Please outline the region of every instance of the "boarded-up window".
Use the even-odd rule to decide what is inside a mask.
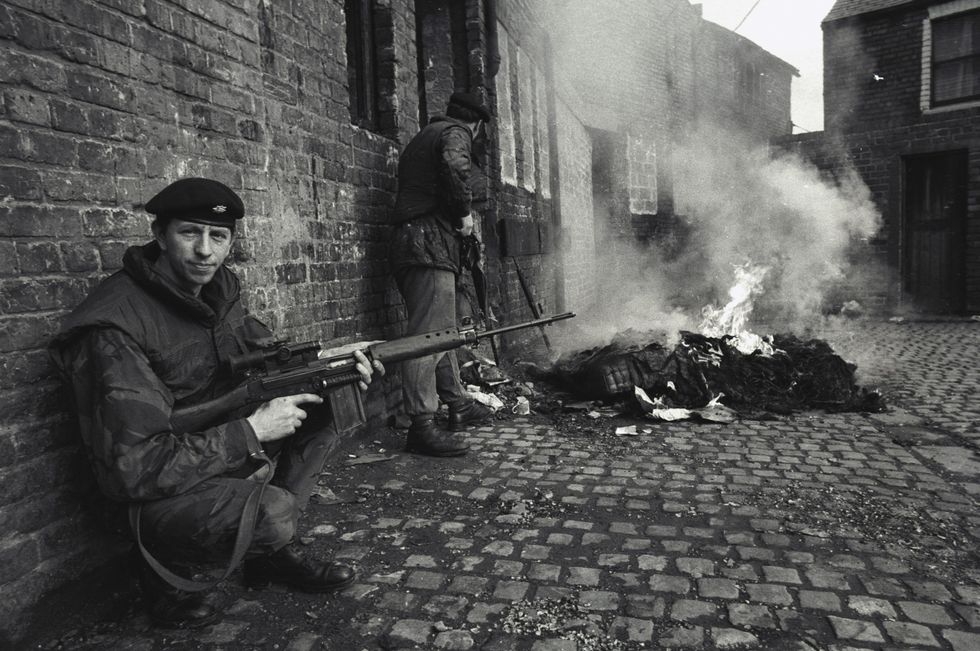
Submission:
[[[550,148],[546,76],[539,68],[536,72],[536,96],[537,116],[537,149],[541,180],[541,193],[544,198],[551,198],[551,175]]]
[[[934,106],[980,98],[980,12],[974,11],[932,21],[932,98]]]
[[[501,59],[499,71],[495,79],[497,95],[497,112],[496,127],[498,131],[500,153],[501,175],[503,181],[515,186],[517,182],[516,159],[516,148],[512,107],[512,94],[511,83],[510,48],[509,37],[503,26],[498,24],[498,39]]]
[[[533,81],[536,68],[533,61],[518,47],[516,59],[517,63],[516,70],[519,82],[518,101],[519,105],[520,135],[523,166],[522,187],[533,192],[536,187],[536,167],[534,155],[534,149],[535,131],[534,126],[535,108],[535,99],[533,89]]]

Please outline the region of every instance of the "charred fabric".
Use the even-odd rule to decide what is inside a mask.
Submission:
[[[838,356],[827,342],[819,339],[802,340],[791,333],[772,336],[773,353],[744,353],[736,348],[730,336],[714,337],[683,331],[674,347],[665,346],[666,336],[628,330],[617,335],[609,345],[563,355],[548,369],[537,368],[537,376],[582,399],[616,402],[631,399],[636,387],[661,400],[665,407],[700,408],[714,399],[744,416],[761,416],[767,413],[785,414],[808,409],[875,412],[884,410],[883,397],[877,392],[860,387],[855,380],[855,366]]]

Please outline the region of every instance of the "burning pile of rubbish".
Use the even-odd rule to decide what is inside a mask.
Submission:
[[[759,288],[766,268],[746,266],[737,270],[737,282],[730,292],[731,301],[722,308],[705,308],[699,333],[683,331],[675,345],[667,346],[665,337],[653,332],[624,331],[618,334],[608,345],[563,355],[548,369],[537,369],[536,375],[582,399],[620,401],[634,396],[645,413],[668,420],[688,417],[687,410],[693,410],[710,420],[732,420],[732,410],[745,416],[770,412],[784,414],[807,409],[834,411],[881,411],[884,407],[881,395],[856,384],[855,367],[838,356],[827,342],[817,339],[803,340],[789,333],[764,338],[749,332],[745,326],[751,309],[751,297]]]
[[[738,349],[732,336],[712,337],[682,331],[679,343],[670,348],[657,341],[641,344],[635,343],[643,336],[628,330],[606,346],[582,351],[561,357],[551,368],[542,373],[542,378],[583,399],[620,400],[636,394],[637,387],[653,399],[656,407],[693,409],[703,407],[715,400],[741,413],[766,412],[785,413],[816,408],[832,411],[879,411],[884,407],[879,393],[859,387],[854,379],[855,367],[836,355],[826,342],[816,339],[805,341],[788,334],[774,336],[770,345],[775,349],[771,354],[756,350],[747,354]]]

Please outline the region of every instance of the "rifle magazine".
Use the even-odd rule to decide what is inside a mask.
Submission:
[[[336,430],[341,434],[346,433],[366,423],[366,416],[360,390],[355,384],[348,384],[330,390],[326,397],[330,408]]]

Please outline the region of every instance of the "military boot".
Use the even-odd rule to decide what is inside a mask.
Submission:
[[[283,584],[306,592],[317,593],[333,592],[347,587],[355,581],[356,573],[351,567],[340,563],[321,562],[304,558],[295,543],[291,543],[273,553],[245,560],[243,567],[244,580],[247,587],[256,588],[265,587],[272,583]]]
[[[218,622],[221,616],[210,602],[205,592],[185,592],[170,585],[155,572],[145,561],[137,547],[131,554],[130,561],[139,584],[144,605],[152,622],[159,627],[179,629],[191,629],[203,627]]]
[[[448,457],[464,455],[469,448],[468,444],[452,432],[442,430],[436,427],[434,415],[430,414],[412,416],[407,439],[406,451],[436,457]]]
[[[449,405],[448,422],[449,428],[453,431],[462,431],[469,427],[486,423],[492,418],[494,411],[487,406],[475,400],[469,400]]]

